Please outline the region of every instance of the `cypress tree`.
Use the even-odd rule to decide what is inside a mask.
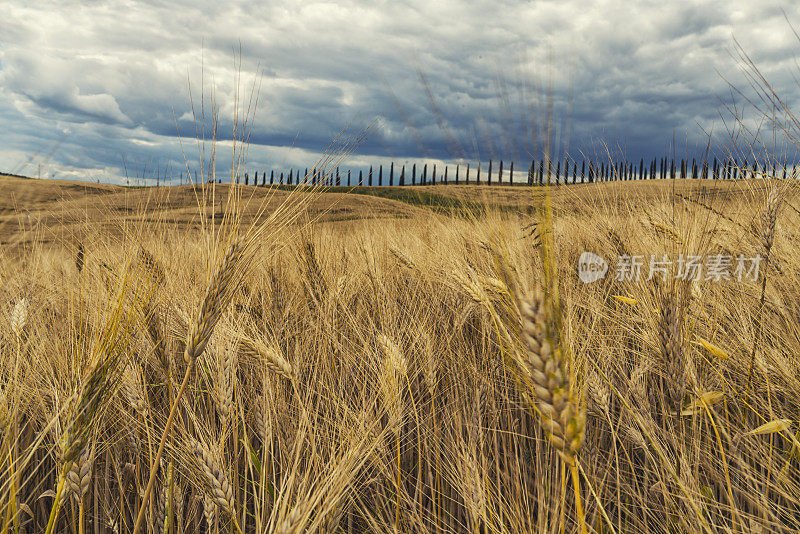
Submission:
[[[379,167],[378,185],[381,186],[382,186],[382,163]]]
[[[492,181],[492,161],[490,158],[489,162],[489,166],[487,176],[487,185],[491,185]]]

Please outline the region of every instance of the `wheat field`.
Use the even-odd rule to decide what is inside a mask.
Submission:
[[[123,533],[466,532],[474,533],[795,532],[800,528],[800,384],[796,365],[800,347],[800,274],[798,194],[792,182],[764,179],[732,184],[690,181],[588,185],[551,189],[431,188],[457,202],[443,209],[371,196],[316,191],[291,193],[221,185],[212,200],[187,188],[159,191],[103,190],[98,200],[85,192],[31,193],[36,183],[13,183],[22,199],[2,210],[0,266],[0,469],[0,520],[3,532]],[[758,277],[684,280],[670,276],[615,277],[616,258],[682,255],[762,257]],[[609,260],[607,276],[584,284],[577,275],[578,260],[586,250]]]

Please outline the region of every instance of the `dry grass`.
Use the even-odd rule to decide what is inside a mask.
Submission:
[[[746,183],[612,184],[560,188],[552,196],[553,233],[530,230],[541,219],[524,209],[440,213],[394,201],[338,194],[361,220],[325,222],[324,206],[336,206],[332,196],[285,196],[233,202],[254,215],[236,218],[224,207],[225,223],[212,227],[186,223],[204,211],[187,200],[167,208],[145,196],[183,193],[104,190],[103,224],[84,222],[71,211],[86,208],[87,198],[49,199],[35,210],[49,225],[5,227],[7,246],[0,257],[0,451],[0,519],[3,531],[43,532],[52,516],[55,532],[131,532],[141,510],[145,532],[581,532],[642,532],[796,532],[800,527],[800,383],[797,372],[800,349],[800,272],[798,199],[795,190],[766,180]],[[673,282],[615,280],[613,260],[621,253],[677,257],[682,254],[770,255],[757,280]],[[581,284],[574,269],[584,249],[611,259],[609,276],[593,284]],[[487,188],[437,188],[433,191],[492,204]],[[541,192],[507,187],[517,207],[540,206]],[[140,195],[122,220],[108,208],[117,195]],[[399,206],[391,214],[374,210],[376,201]],[[71,229],[55,239],[60,212]],[[177,225],[167,213],[195,213]],[[249,225],[272,215],[267,228]],[[263,218],[255,217],[257,206],[269,206]]]

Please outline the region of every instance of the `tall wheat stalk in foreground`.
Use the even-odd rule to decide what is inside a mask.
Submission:
[[[175,395],[156,454],[152,464],[159,466],[169,434],[183,394],[189,382],[197,360],[203,353],[223,310],[227,308],[231,295],[235,289],[237,270],[240,266],[244,249],[244,242],[235,239],[229,246],[219,267],[209,283],[207,291],[196,319],[191,323],[188,333],[184,357],[187,367],[182,382]],[[132,534],[137,534],[141,529],[151,493],[153,489],[158,469],[153,468],[142,498],[142,502]]]
[[[94,363],[76,401],[70,424],[62,440],[63,464],[45,534],[51,534],[57,519],[65,483],[74,463],[79,457],[87,446],[90,434],[94,431],[96,420],[109,398],[115,381],[124,365],[123,359],[131,332],[138,328],[138,316],[134,308],[126,306],[124,299],[127,295],[129,279],[124,276],[118,296],[100,339],[96,341],[91,359]]]
[[[517,297],[518,308],[522,323],[521,331],[526,355],[520,365],[529,396],[538,413],[544,431],[552,444],[563,458],[570,472],[573,486],[577,518],[582,532],[587,532],[580,489],[580,479],[576,463],[576,456],[583,444],[586,419],[585,409],[575,388],[578,382],[563,343],[563,315],[560,299],[551,192],[549,184],[546,191],[539,227],[543,293],[536,293],[528,299]]]

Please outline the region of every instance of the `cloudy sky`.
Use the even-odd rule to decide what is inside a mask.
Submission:
[[[216,156],[218,177],[230,177],[233,139],[248,135],[246,171],[311,166],[347,126],[354,133],[379,120],[377,127],[346,162],[354,169],[393,160],[399,163],[514,160],[519,168],[549,145],[556,156],[600,155],[605,146],[634,160],[662,155],[671,150],[691,156],[701,153],[712,131],[717,147],[729,133],[734,117],[730,106],[743,111],[746,124],[757,124],[758,117],[741,96],[731,93],[728,82],[751,95],[735,49],[735,38],[789,105],[800,102],[796,57],[800,44],[789,23],[800,29],[800,3],[744,0],[666,1],[416,1],[328,2],[112,1],[0,1],[0,170],[24,175],[110,182],[178,175],[201,164],[196,137],[203,135],[201,112],[205,110],[205,137],[212,137],[212,116],[216,116]],[[551,101],[553,119],[549,144],[546,123]]]

